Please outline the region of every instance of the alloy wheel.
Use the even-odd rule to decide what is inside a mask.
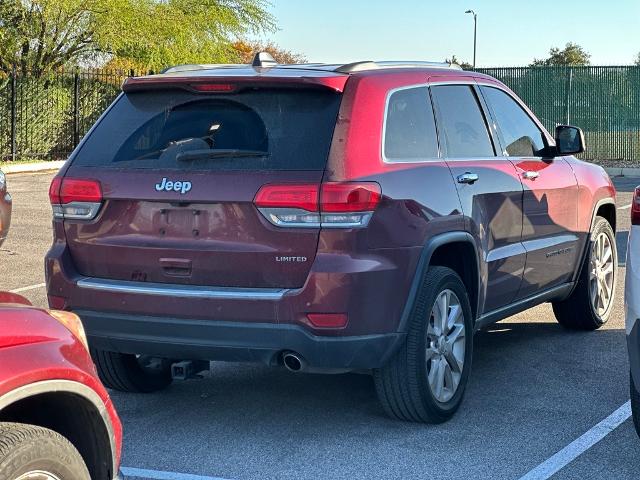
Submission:
[[[591,255],[589,281],[589,289],[591,302],[594,310],[599,317],[603,317],[608,310],[613,299],[614,277],[615,268],[613,248],[609,236],[602,231],[596,238],[593,244]]]
[[[426,349],[426,367],[429,387],[435,399],[442,403],[448,402],[455,394],[460,384],[465,360],[465,330],[464,313],[459,298],[452,290],[445,289],[437,297],[431,311],[427,330]]]
[[[37,470],[39,471],[33,471],[23,474],[15,480],[61,480],[57,476],[49,472],[43,471]]]

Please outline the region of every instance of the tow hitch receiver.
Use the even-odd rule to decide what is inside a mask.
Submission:
[[[208,361],[197,360],[195,361],[180,361],[171,365],[171,375],[174,380],[179,380],[198,379],[202,378],[201,372],[205,370],[209,370],[210,365]]]

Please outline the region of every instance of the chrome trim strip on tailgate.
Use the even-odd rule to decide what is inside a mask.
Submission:
[[[77,281],[77,286],[81,288],[111,292],[163,296],[184,297],[189,298],[212,299],[280,300],[290,289],[256,288],[217,287],[138,282],[84,277]]]

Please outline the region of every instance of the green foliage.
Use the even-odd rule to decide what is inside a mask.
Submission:
[[[453,55],[450,60],[449,58],[445,59],[445,63],[455,64],[459,65],[463,70],[471,70],[474,68],[472,64],[468,63],[469,62],[459,60],[455,55]]]
[[[531,65],[532,66],[585,66],[590,64],[590,58],[591,56],[584,48],[577,44],[570,42],[566,44],[565,49],[555,48],[551,48],[549,52],[549,57],[545,59],[535,59]]]
[[[640,66],[640,53],[638,53],[635,58],[634,60],[634,64],[638,66]]]
[[[66,156],[75,147],[74,128],[76,119],[80,138],[84,135],[107,107],[119,93],[124,76],[103,71],[85,71],[48,74],[41,77],[27,76],[18,76],[16,82],[16,114],[17,152],[20,158],[33,158],[44,157],[48,159]],[[11,83],[7,81],[0,81],[0,158],[6,158],[11,150],[10,140],[11,136]],[[74,120],[76,105],[74,101],[76,77],[77,74],[77,116]]]
[[[601,164],[621,164],[635,162],[640,158],[640,139],[638,135],[640,128],[640,67],[630,66],[626,67],[554,67],[540,68],[534,67],[478,69],[479,71],[495,77],[515,91],[533,111],[551,133],[556,125],[568,123],[584,129],[587,142],[587,151],[580,158],[596,159]]]
[[[304,55],[292,52],[281,48],[271,42],[263,43],[256,41],[238,41],[233,44],[233,47],[236,52],[238,63],[247,64],[251,63],[256,53],[261,52],[268,52],[279,64],[297,64],[306,63],[307,59]]]
[[[70,89],[59,83],[52,83],[44,79],[22,78],[17,81],[16,94],[20,107],[16,109],[17,150],[23,156],[46,154],[55,149],[59,142],[72,134],[69,128],[72,111],[72,93]],[[0,137],[9,141],[11,132],[10,114],[11,110],[8,92],[8,84],[0,92],[0,120]]]
[[[204,62],[210,63],[231,61],[237,56],[231,44],[241,36],[266,32],[275,30],[275,21],[267,11],[267,0],[1,0],[0,5],[0,71],[9,72],[14,65],[23,72],[40,76],[64,66],[75,65],[93,59],[108,59],[113,56],[129,60],[150,69],[158,70],[167,65],[191,62],[197,63]]]

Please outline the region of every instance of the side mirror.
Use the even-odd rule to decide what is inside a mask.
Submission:
[[[585,149],[585,144],[584,135],[581,129],[573,126],[563,125],[556,126],[555,135],[556,147],[558,155],[570,155],[582,153]]]

